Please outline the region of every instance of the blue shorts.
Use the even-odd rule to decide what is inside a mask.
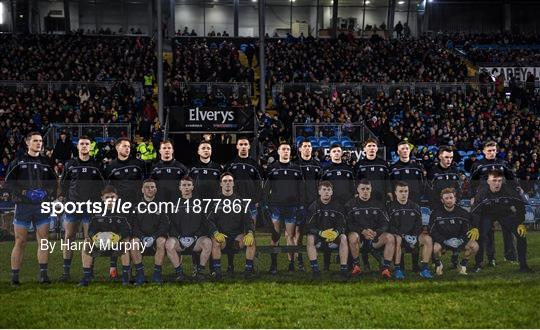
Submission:
[[[90,222],[90,216],[87,214],[82,213],[82,214],[77,213],[73,214],[64,213],[63,217],[63,221],[68,223],[81,222],[84,224],[89,224]]]
[[[298,208],[296,207],[288,207],[273,206],[269,207],[269,212],[272,222],[283,222],[286,224],[296,224],[297,222],[297,212]]]
[[[40,227],[44,225],[48,225],[50,222],[50,214],[41,213],[41,208],[40,204],[24,204],[16,204],[14,218],[13,222],[14,226],[24,227],[27,231],[31,231]]]
[[[257,219],[258,214],[258,210],[256,205],[254,203],[250,203],[249,208],[250,215],[251,219]]]

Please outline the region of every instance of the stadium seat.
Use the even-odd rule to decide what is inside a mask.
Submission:
[[[315,142],[316,143],[318,144],[318,140],[317,137],[313,136],[309,136],[307,139],[312,143],[312,146]]]
[[[480,160],[484,159],[484,155],[483,154],[479,154],[478,156],[477,154],[477,160]]]
[[[295,140],[295,145],[298,147],[300,143],[300,142],[304,140],[304,137],[302,136],[297,136]]]
[[[438,152],[439,148],[438,146],[432,145],[428,147],[428,151],[434,153],[434,154]]]
[[[319,146],[322,148],[329,148],[331,145],[329,140],[327,139],[322,139],[322,137],[319,141]]]
[[[352,148],[354,147],[354,143],[351,141],[342,141],[342,146],[345,148]]]
[[[462,150],[458,150],[458,153],[462,158],[467,156],[467,152]]]

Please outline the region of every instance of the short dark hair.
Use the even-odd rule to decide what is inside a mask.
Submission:
[[[311,144],[311,140],[308,139],[304,137],[303,137],[300,139],[299,140],[298,146],[301,147],[304,143],[308,143]]]
[[[193,182],[193,179],[189,176],[186,175],[184,176],[179,180],[182,181],[188,181]]]
[[[167,144],[171,144],[174,148],[174,144],[172,140],[168,139],[165,139],[161,141],[160,144],[160,148],[161,146],[162,145]]]
[[[335,148],[340,148],[341,150],[341,145],[337,143],[335,143],[331,145],[329,150],[331,151],[332,150]]]
[[[288,145],[289,147],[291,146],[290,143],[289,143],[286,141],[281,141],[280,143],[279,141],[278,149],[283,145]]]
[[[41,136],[42,138],[42,134],[38,131],[33,131],[29,132],[26,136],[26,139],[30,139],[32,136],[37,135]]]
[[[324,187],[333,188],[333,184],[330,181],[324,180],[322,181],[318,184],[318,188]]]
[[[92,141],[90,137],[87,135],[83,135],[79,137],[79,141],[82,140],[87,140]]]
[[[396,181],[395,188],[400,187],[409,187],[409,184],[407,182],[403,181],[398,181],[397,183]]]
[[[143,182],[143,186],[145,183],[153,183],[157,185],[157,182],[153,179],[151,178],[147,178],[149,179],[145,179]]]
[[[488,173],[488,177],[491,176],[496,178],[503,177],[504,177],[504,173],[502,171],[498,170],[493,170],[489,172]]]
[[[200,141],[199,142],[198,147],[197,147],[198,149],[201,145],[205,144],[209,144],[208,145],[212,146],[211,142],[207,140],[203,139]]]
[[[492,140],[489,140],[484,143],[483,148],[490,147],[494,147],[492,146],[497,147],[497,145],[498,147],[497,142],[496,142]]]
[[[372,185],[370,180],[363,178],[365,179],[362,179],[358,182],[357,187],[362,184],[363,185],[370,185],[370,186]]]
[[[453,152],[453,148],[450,146],[444,145],[440,147],[438,153],[439,151],[439,155],[443,153],[444,152]]]
[[[234,181],[234,175],[230,172],[223,172],[220,176],[220,181],[226,176],[231,176],[233,179]]]
[[[378,147],[378,142],[375,138],[369,137],[371,138],[366,139],[363,144],[363,146],[364,148],[367,144],[372,143],[376,144]]]
[[[109,193],[113,193],[117,195],[118,195],[117,189],[112,185],[108,185],[104,187],[101,192],[101,196],[102,196]]]
[[[249,138],[245,135],[240,135],[237,139],[236,143],[239,144],[237,143],[241,140],[247,140],[250,144],[250,142]]]
[[[405,140],[400,141],[397,145],[397,149],[398,148],[402,145],[409,145],[409,142]]]
[[[118,139],[115,142],[115,147],[116,147],[122,143],[123,141],[124,143],[124,141],[129,143],[131,147],[131,143],[130,139],[129,139],[125,137],[122,137]]]

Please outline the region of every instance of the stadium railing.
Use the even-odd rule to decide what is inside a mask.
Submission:
[[[104,88],[109,92],[116,86],[122,85],[130,87],[134,90],[136,97],[141,97],[144,93],[143,87],[141,82],[133,82],[116,80],[106,81],[97,81],[93,82],[81,81],[49,81],[7,80],[0,80],[0,88],[6,88],[18,92],[24,92],[33,88],[46,89],[49,91],[62,91],[67,89],[74,90],[85,87],[93,94],[97,88]]]
[[[122,137],[132,138],[132,134],[131,124],[119,123],[95,124],[74,123],[72,124],[52,124],[44,135],[44,145],[48,148],[53,148],[59,137],[61,132],[66,132],[71,139],[72,143],[76,144],[80,136],[86,135],[95,140],[98,146],[108,142],[112,139],[116,139]]]
[[[336,83],[296,82],[294,83],[277,83],[272,88],[272,95],[274,102],[277,102],[277,96],[280,94],[287,94],[290,92],[310,92],[318,94],[324,94],[336,97],[340,94],[350,91],[364,97],[376,97],[379,92],[385,92],[386,95],[390,95],[399,89],[401,92],[408,91],[414,94],[430,92],[432,93],[439,92],[445,93],[448,92],[461,92],[467,95],[478,92],[484,95],[495,92],[495,84],[484,84],[473,82],[447,83],[408,82],[398,83]]]

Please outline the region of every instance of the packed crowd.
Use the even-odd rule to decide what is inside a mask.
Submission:
[[[244,67],[239,60],[239,49],[234,43],[225,41],[219,43],[212,41],[185,41],[181,40],[176,42],[175,47],[175,61],[170,75],[174,80],[184,82],[225,82],[254,81],[254,76],[253,69]]]
[[[473,150],[479,153],[482,146],[482,141],[492,139],[498,142],[500,147],[499,158],[507,160],[521,179],[528,180],[538,180],[539,165],[538,156],[540,152],[540,119],[533,110],[540,106],[538,92],[530,97],[535,103],[529,102],[528,109],[521,103],[506,99],[504,95],[498,94],[484,95],[480,93],[465,94],[456,92],[448,93],[419,92],[414,94],[408,91],[397,90],[391,96],[381,92],[375,97],[361,97],[357,92],[349,91],[338,93],[291,92],[278,95],[277,99],[278,115],[273,118],[268,114],[260,115],[260,136],[265,144],[277,144],[280,138],[290,139],[292,135],[291,126],[282,123],[339,123],[344,124],[362,122],[385,144],[390,159],[390,151],[394,151],[399,141],[407,139],[416,145],[452,145],[458,150]],[[417,156],[428,168],[437,156],[425,148],[417,150]],[[335,133],[321,130],[318,134],[329,137]],[[468,171],[467,165],[463,168]]]
[[[51,91],[38,87],[17,91],[4,88],[0,89],[0,158],[4,163],[8,163],[24,150],[23,138],[30,131],[46,132],[52,123],[86,123],[90,124],[125,123],[131,124],[133,132],[145,137],[151,137],[161,130],[157,117],[157,111],[154,106],[152,100],[145,96],[137,97],[133,89],[126,84],[118,83],[111,90],[90,87],[69,88],[59,91]],[[53,160],[62,159],[53,154],[54,150],[50,149],[46,151]],[[0,166],[0,178],[5,174],[6,166]],[[71,142],[67,140],[66,145],[71,146]],[[128,132],[117,132],[121,135]]]
[[[63,81],[108,81],[112,80],[135,81],[143,81],[145,75],[154,71],[156,60],[154,53],[154,42],[148,37],[115,37],[87,36],[80,34],[68,35],[17,35],[5,34],[0,36],[0,57],[1,61],[0,80],[35,80],[42,81],[46,80]]]
[[[540,36],[533,33],[492,33],[488,34],[456,34],[440,35],[436,38],[449,48],[457,48],[465,52],[467,58],[475,63],[492,63],[499,64],[503,63],[527,66],[536,63],[540,63],[540,56],[538,50],[540,47]]]
[[[269,43],[266,48],[267,64],[267,77],[271,83],[286,82],[379,82],[430,81],[447,82],[464,81],[467,75],[466,67],[462,62],[459,57],[444,49],[432,40],[424,37],[416,39],[386,40],[375,37],[368,40],[342,37],[336,40],[324,39],[317,40],[309,37],[304,40],[289,43],[280,41]]]

